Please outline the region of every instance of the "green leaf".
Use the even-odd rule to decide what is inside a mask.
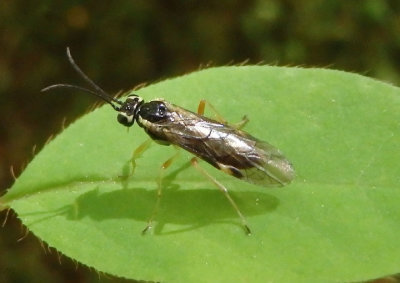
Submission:
[[[39,153],[0,202],[4,206],[10,206],[22,221],[36,236],[69,257],[103,272],[129,278],[159,281],[203,282],[328,281],[359,281],[399,272],[400,266],[400,149],[400,91],[396,87],[357,75],[338,71],[260,66],[212,68],[152,85],[136,92],[148,100],[161,97],[190,110],[196,111],[199,100],[204,98],[211,102],[228,121],[237,122],[246,113],[250,120],[245,131],[278,147],[295,166],[297,177],[292,184],[284,188],[270,189],[252,185],[224,174],[204,162],[199,163],[227,187],[246,217],[253,232],[251,236],[246,236],[235,212],[221,193],[188,164],[191,155],[181,150],[180,158],[166,171],[160,210],[156,218],[156,228],[146,235],[140,234],[155,205],[159,169],[162,163],[175,153],[175,148],[153,144],[138,161],[135,174],[127,179],[132,151],[148,137],[137,125],[128,131],[116,122],[116,113],[108,106],[101,107],[68,127]]]

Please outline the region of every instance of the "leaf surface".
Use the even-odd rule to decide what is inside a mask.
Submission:
[[[228,121],[237,122],[246,114],[250,121],[244,130],[278,147],[295,166],[297,176],[293,183],[283,188],[271,189],[254,186],[224,174],[203,162],[199,163],[227,187],[248,221],[254,234],[246,236],[234,211],[222,194],[188,163],[192,155],[181,150],[180,158],[166,171],[160,210],[152,233],[141,235],[155,204],[157,187],[156,180],[161,164],[175,153],[175,148],[153,144],[138,161],[135,175],[127,177],[133,150],[148,138],[137,125],[128,131],[116,122],[116,113],[107,105],[77,120],[46,146],[33,160],[0,202],[4,206],[10,206],[32,233],[67,256],[100,271],[127,278],[161,281],[195,282],[336,281],[360,281],[398,272],[400,264],[400,246],[398,242],[400,231],[400,92],[398,88],[364,77],[339,71],[261,66],[212,68],[155,84],[136,92],[147,100],[160,97],[195,112],[200,99],[206,98]],[[212,112],[206,110],[206,115],[212,117]]]

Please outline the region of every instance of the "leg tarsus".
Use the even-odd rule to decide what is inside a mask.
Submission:
[[[250,235],[251,231],[244,216],[243,215],[235,202],[231,197],[228,192],[227,188],[224,186],[219,182],[205,170],[201,167],[198,165],[198,161],[196,157],[195,157],[191,159],[191,164],[202,174],[208,179],[215,185],[216,185],[225,196],[235,210],[241,220],[244,229],[246,233],[246,234]]]
[[[246,116],[248,115],[244,115],[242,118],[242,120],[234,124],[230,124],[230,126],[238,130],[240,130],[244,127],[246,126],[246,125],[249,121],[248,117]]]
[[[149,223],[142,231],[142,235],[144,235],[148,232],[147,231],[153,228]]]
[[[154,206],[152,214],[149,219],[147,225],[142,232],[142,234],[144,234],[149,230],[153,228],[152,223],[158,212],[159,207],[162,194],[162,181],[164,174],[165,171],[173,162],[179,155],[179,151],[178,150],[175,154],[162,164],[157,181],[158,187],[157,194],[157,198],[155,206]]]
[[[248,225],[245,224],[244,227],[245,231],[248,236],[250,236],[252,233]]]

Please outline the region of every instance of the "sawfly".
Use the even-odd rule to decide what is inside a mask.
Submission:
[[[216,112],[217,119],[214,120],[203,116],[206,101],[202,100],[199,105],[197,113],[190,111],[161,99],[156,99],[146,102],[139,96],[135,94],[129,94],[124,102],[111,96],[98,86],[81,70],[72,57],[68,47],[67,49],[68,59],[74,69],[88,84],[91,89],[69,84],[57,84],[46,87],[41,91],[46,91],[56,88],[69,88],[86,92],[98,97],[108,103],[112,108],[118,112],[117,121],[124,126],[131,127],[136,122],[151,138],[136,149],[133,154],[131,165],[135,166],[135,161],[148,147],[151,140],[163,145],[175,145],[195,155],[191,160],[191,164],[202,174],[222,191],[238,215],[247,234],[252,234],[245,218],[234,201],[230,196],[226,187],[219,182],[198,164],[198,157],[216,168],[232,176],[244,181],[264,187],[277,187],[287,185],[293,180],[295,173],[293,166],[278,149],[266,142],[260,140],[240,129],[248,121],[244,118],[239,125],[228,125],[209,103],[208,105]],[[162,187],[162,173],[172,162],[175,156],[162,164],[159,178],[157,200],[154,210],[143,233],[152,227],[152,222],[157,212],[160,200]]]

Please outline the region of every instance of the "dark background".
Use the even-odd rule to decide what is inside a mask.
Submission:
[[[239,0],[199,1],[189,0],[161,1],[141,0],[87,1],[49,1],[0,0],[0,195],[13,184],[10,165],[19,176],[22,166],[32,158],[32,149],[36,144],[36,151],[40,150],[49,136],[59,132],[64,118],[67,124],[84,113],[96,100],[87,95],[53,94],[41,94],[40,89],[52,83],[66,82],[82,84],[79,78],[68,64],[65,54],[65,46],[70,46],[75,59],[90,77],[110,93],[128,89],[143,82],[150,83],[196,70],[201,66],[209,64],[217,66],[246,61],[250,64],[263,63],[277,65],[315,67],[325,67],[359,73],[399,85],[400,79],[400,1],[367,0],[355,1],[320,0],[316,1],[278,0]],[[0,228],[0,282],[73,282],[123,281],[112,277],[98,274],[63,257],[58,256],[56,251],[43,248],[38,239],[30,235],[18,242],[25,232],[12,212],[4,228]],[[0,215],[1,222],[5,216],[4,210]]]

